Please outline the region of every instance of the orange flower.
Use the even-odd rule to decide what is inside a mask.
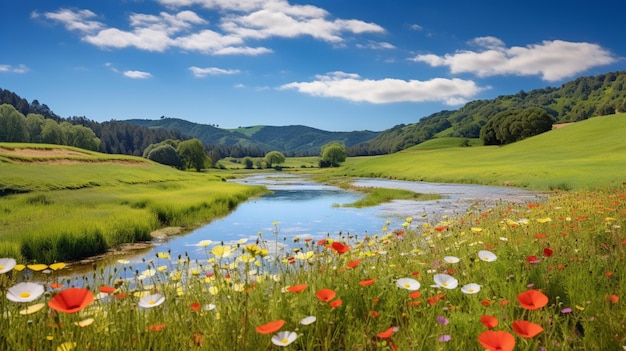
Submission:
[[[369,315],[374,318],[377,318],[379,314],[377,311],[374,310],[370,312]]]
[[[114,292],[116,289],[115,287],[109,286],[101,286],[99,289],[100,292],[103,293],[109,294]]]
[[[94,295],[89,289],[73,287],[61,291],[50,300],[48,301],[48,305],[50,308],[63,313],[76,313],[92,303],[94,299]]]
[[[391,337],[392,333],[393,334],[394,329],[395,328],[391,327],[390,328],[384,331],[377,334],[377,337],[386,339],[387,338]]]
[[[342,301],[341,299],[337,299],[333,301],[329,304],[331,308],[336,308],[342,305]]]
[[[350,248],[349,247],[349,246],[344,244],[340,242],[333,242],[331,246],[337,253],[342,254],[348,252]]]
[[[419,291],[413,291],[415,292],[411,292],[409,295],[411,299],[416,299],[420,297],[421,297],[421,292]]]
[[[362,286],[369,286],[375,283],[376,279],[374,278],[370,279],[368,279],[360,281],[359,284]]]
[[[548,297],[538,290],[531,289],[521,293],[517,297],[518,301],[523,308],[530,310],[535,310],[544,307],[548,302]]]
[[[59,283],[51,283],[49,284],[52,289],[58,289],[63,287],[63,284]]]
[[[308,286],[307,284],[300,284],[296,285],[290,286],[286,288],[287,291],[295,293],[299,293],[305,290]]]
[[[200,346],[204,345],[205,341],[205,340],[202,334],[198,333],[194,333],[193,336],[193,340],[195,345]]]
[[[345,265],[349,268],[353,268],[357,267],[360,263],[360,259],[359,259],[352,261],[346,264],[348,265]]]
[[[618,303],[619,301],[619,296],[615,294],[612,294],[608,296],[607,295],[606,300],[609,301],[613,303]]]
[[[194,302],[190,304],[190,309],[191,307],[192,311],[196,312],[196,311],[200,310],[201,306],[202,305],[198,302]]]
[[[512,326],[513,330],[521,337],[526,338],[531,338],[542,332],[544,329],[540,325],[527,321],[523,320],[513,321]]]
[[[410,306],[417,306],[421,305],[421,301],[409,301],[408,304]]]
[[[270,334],[274,333],[280,329],[281,328],[282,328],[286,321],[282,320],[276,320],[278,321],[273,321],[260,326],[256,327],[256,331],[261,334]]]
[[[480,301],[481,304],[486,307],[491,305],[491,301],[487,300],[488,299],[484,299]]]
[[[320,300],[324,302],[328,302],[333,299],[336,295],[335,291],[328,289],[325,288],[325,289],[318,290],[316,293],[316,297]]]
[[[515,344],[515,339],[513,335],[505,331],[493,331],[489,330],[483,332],[478,336],[478,340],[485,349],[489,351],[513,351]]]
[[[147,327],[148,332],[149,331],[158,332],[166,328],[168,326],[165,324],[152,324]]]
[[[496,317],[488,315],[484,315],[480,317],[480,322],[486,327],[490,329],[491,329],[497,326],[499,321],[498,320]]]

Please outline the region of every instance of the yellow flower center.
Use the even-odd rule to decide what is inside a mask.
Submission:
[[[468,292],[469,291],[470,292],[474,292],[474,289],[473,288],[469,288]]]
[[[288,339],[284,338],[281,340],[281,343],[286,344],[288,341]]]
[[[447,282],[443,282],[442,285],[442,286],[447,287],[448,285],[448,283]]]
[[[153,300],[152,300],[148,302],[150,305],[153,305],[157,302]]]
[[[22,298],[28,298],[32,295],[28,292],[23,292],[18,295]]]
[[[4,269],[4,266],[2,265],[0,265],[0,270]]]
[[[489,257],[487,256],[483,256],[483,260],[488,261],[489,259]]]
[[[409,283],[405,283],[404,286],[406,288],[410,288],[410,284]]]

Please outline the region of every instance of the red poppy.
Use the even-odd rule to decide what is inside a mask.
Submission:
[[[49,284],[52,289],[58,289],[63,287],[63,284],[57,283],[51,283]]]
[[[531,263],[535,263],[538,262],[537,257],[534,255],[530,255],[532,256],[527,256],[526,261]]]
[[[308,286],[307,284],[300,284],[296,285],[290,286],[286,288],[287,291],[295,293],[299,293],[305,290]]]
[[[545,257],[549,257],[553,255],[553,250],[549,248],[544,248],[543,251],[543,253]]]
[[[505,300],[500,301],[499,304],[503,306],[505,306],[509,304],[510,302],[510,301],[505,299]]]
[[[488,315],[484,315],[480,317],[480,322],[486,327],[490,329],[491,329],[497,326],[499,321],[498,320],[496,317]]]
[[[336,308],[342,305],[342,301],[341,299],[337,299],[332,301],[331,301],[329,305],[330,305],[331,308]]]
[[[411,299],[416,299],[420,297],[421,297],[421,293],[418,289],[418,291],[411,292],[409,295]]]
[[[360,260],[358,259],[353,261],[352,261],[346,264],[347,267],[349,268],[353,268],[357,267],[360,263]]]
[[[410,306],[417,306],[421,305],[421,301],[409,301],[408,304]]]
[[[491,305],[491,301],[484,299],[480,301],[481,304],[486,307]]]
[[[492,351],[513,351],[515,344],[515,339],[513,335],[505,331],[493,331],[490,330],[482,332],[478,337],[478,340],[483,347],[487,350]]]
[[[369,315],[374,318],[377,318],[379,314],[377,311],[374,310],[370,312]]]
[[[539,234],[535,234],[535,238],[540,239],[546,238],[547,236],[548,235],[541,233],[537,233]]]
[[[328,302],[333,299],[336,295],[335,291],[332,291],[334,290],[324,288],[316,292],[316,297],[320,300],[326,302]]]
[[[165,324],[152,324],[147,327],[148,332],[149,331],[158,332],[166,328],[168,326]]]
[[[326,245],[327,241],[327,239],[323,239],[321,240],[320,240],[316,243],[321,246],[323,245]]]
[[[113,293],[116,289],[115,287],[109,286],[100,286],[99,290],[101,293],[105,293],[108,294]]]
[[[518,301],[523,308],[530,310],[535,310],[544,307],[548,302],[548,297],[538,290],[531,289],[521,293],[517,297]]]
[[[306,238],[303,240],[307,243],[313,240],[311,239],[313,238]]]
[[[94,299],[94,295],[89,289],[73,287],[61,291],[48,301],[48,305],[50,308],[63,313],[76,313],[92,303]]]
[[[376,279],[374,278],[370,279],[368,279],[360,281],[359,284],[362,286],[369,286],[375,283]]]
[[[394,329],[395,328],[391,327],[390,328],[384,331],[377,334],[377,337],[386,339],[387,338],[391,337],[394,331]]]
[[[613,303],[615,303],[619,302],[619,296],[615,294],[610,294],[612,295],[607,296],[606,300],[609,301]]]
[[[194,302],[190,304],[190,309],[191,307],[192,311],[196,312],[196,311],[200,310],[201,306],[202,305],[198,302]]]
[[[256,327],[256,331],[261,334],[271,334],[276,332],[281,328],[282,328],[286,321],[282,320],[276,320],[278,321],[273,321],[260,326]]]
[[[542,332],[544,329],[540,325],[527,321],[523,320],[513,321],[512,326],[513,330],[521,337],[526,338],[531,338]]]
[[[337,253],[342,254],[348,252],[350,248],[349,247],[349,246],[344,244],[340,242],[333,242],[331,246]]]

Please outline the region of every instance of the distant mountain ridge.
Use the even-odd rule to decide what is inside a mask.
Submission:
[[[11,104],[22,114],[36,113],[55,120],[78,124],[91,128],[102,142],[99,149],[103,152],[141,155],[148,144],[161,142],[166,138],[188,139],[197,138],[205,143],[215,159],[226,157],[258,156],[273,150],[281,151],[287,156],[308,156],[319,155],[321,146],[334,141],[345,144],[348,156],[373,155],[393,153],[435,138],[452,137],[474,139],[479,138],[481,129],[491,118],[504,111],[537,107],[545,110],[553,119],[555,124],[573,122],[587,119],[591,117],[626,112],[626,70],[587,77],[581,77],[563,84],[560,88],[549,87],[527,91],[521,91],[513,95],[505,95],[489,100],[474,100],[456,110],[443,110],[424,117],[416,116],[417,123],[397,125],[380,132],[365,131],[331,132],[301,125],[281,126],[258,125],[233,129],[221,129],[211,125],[199,124],[176,118],[113,120],[106,122],[96,122],[83,117],[73,117],[61,118],[46,106],[35,100],[31,103],[8,90],[0,89],[0,104],[5,103]]]
[[[204,143],[210,145],[220,145],[248,147],[256,147],[266,151],[279,151],[289,156],[306,156],[319,155],[322,146],[331,142],[337,141],[348,147],[353,146],[373,139],[381,132],[365,131],[339,132],[326,131],[301,125],[279,126],[269,126],[261,125],[228,129],[221,129],[211,125],[199,124],[176,118],[165,117],[156,120],[140,119],[123,120],[125,122],[148,128],[161,128],[169,130],[176,130],[188,136],[199,139]]]

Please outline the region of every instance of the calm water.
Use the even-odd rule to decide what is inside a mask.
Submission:
[[[413,226],[419,226],[423,220],[436,221],[444,215],[462,214],[472,207],[489,207],[500,201],[511,201],[516,202],[537,201],[541,194],[513,188],[466,185],[395,181],[376,179],[358,179],[354,184],[358,186],[408,189],[422,193],[437,193],[443,195],[444,199],[420,202],[412,201],[396,201],[374,207],[359,209],[340,206],[356,201],[364,195],[316,183],[301,177],[280,174],[268,176],[256,176],[236,181],[242,183],[267,186],[274,193],[258,198],[252,199],[240,205],[226,217],[214,221],[189,233],[154,242],[154,247],[110,259],[113,264],[120,258],[129,260],[135,269],[144,269],[143,259],[154,259],[157,252],[170,251],[172,258],[188,253],[192,260],[207,260],[206,248],[197,245],[200,241],[211,240],[214,244],[235,244],[242,239],[254,244],[261,232],[264,239],[274,242],[273,223],[278,221],[279,241],[288,245],[293,242],[294,237],[319,239],[327,236],[336,237],[341,232],[360,236],[379,233],[387,221],[391,222],[389,229],[401,228],[407,216],[414,217]],[[428,213],[426,219],[421,218],[423,213]]]

